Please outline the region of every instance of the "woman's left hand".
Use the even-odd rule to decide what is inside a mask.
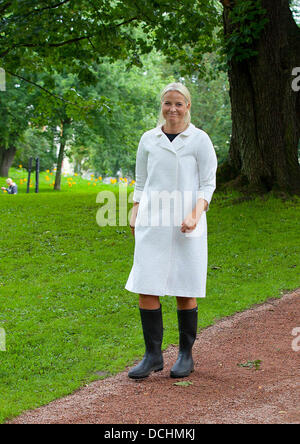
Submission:
[[[208,202],[204,199],[203,198],[199,198],[193,211],[189,214],[187,216],[184,220],[181,225],[181,232],[188,233],[192,232],[196,227],[200,219],[203,212],[207,210],[208,206]]]
[[[195,229],[198,222],[196,218],[196,216],[195,218],[191,212],[185,219],[184,219],[181,225],[181,232],[185,233],[189,233],[193,231]]]

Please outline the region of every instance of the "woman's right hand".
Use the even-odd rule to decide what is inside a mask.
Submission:
[[[130,226],[131,232],[134,237],[135,234],[135,224],[138,210],[139,204],[139,202],[134,202],[132,210],[132,212],[130,220]]]

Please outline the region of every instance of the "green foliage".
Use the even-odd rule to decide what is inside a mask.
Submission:
[[[192,381],[178,381],[180,382],[173,383],[173,385],[178,386],[184,387],[188,387],[194,384],[193,383]]]
[[[290,3],[290,8],[293,14],[294,19],[299,28],[300,26],[300,4],[299,0],[292,0],[288,3]]]
[[[96,80],[89,69],[89,63],[93,60],[98,60],[99,55],[126,59],[134,50],[134,41],[131,37],[129,29],[126,28],[126,24],[131,23],[132,27],[137,26],[136,21],[139,16],[137,9],[132,1],[119,2],[103,0],[97,1],[97,5],[87,0],[66,0],[59,2],[53,0],[49,2],[39,1],[22,0],[18,1],[6,2],[0,10],[1,15],[0,30],[1,34],[0,53],[2,60],[2,65],[6,70],[15,72],[20,67],[32,68],[32,61],[34,57],[38,71],[48,70],[53,67],[62,73],[67,60],[69,72],[78,73],[82,81],[89,83]]]
[[[33,85],[31,87],[36,93],[31,114],[31,122],[37,127],[46,125],[55,128],[65,121],[81,121],[90,122],[92,113],[104,114],[109,109],[108,100],[105,96],[92,97],[87,94],[83,94],[83,89],[78,74],[68,73],[67,68],[61,73],[55,72],[32,73],[26,76],[37,85],[41,86],[44,89],[40,89]],[[43,90],[49,91],[51,88],[51,93],[49,94]]]
[[[167,83],[173,81],[183,81],[191,91],[192,97],[192,120],[194,124],[207,132],[212,138],[220,163],[227,157],[231,128],[231,118],[228,81],[225,73],[221,73],[212,80],[204,80],[197,76],[187,76],[183,79],[180,75],[180,66],[177,62],[171,65],[166,63],[165,58],[158,53],[153,52],[142,58],[143,68],[134,67],[127,71],[123,62],[117,62],[113,64],[103,63],[94,67],[95,72],[99,80],[94,88],[86,87],[86,91],[91,90],[97,96],[105,93],[110,98],[110,112],[102,116],[95,114],[93,124],[89,127],[80,124],[70,145],[69,157],[80,161],[84,169],[93,169],[97,174],[106,175],[115,175],[121,167],[123,173],[134,177],[136,151],[139,138],[144,131],[152,128],[156,125],[160,106],[160,92]],[[209,69],[214,70],[214,60],[212,56],[205,61]],[[76,172],[81,171],[81,165],[77,163]]]
[[[67,155],[76,162],[76,172],[92,169],[99,175],[115,175],[121,167],[124,174],[134,176],[136,152],[138,141],[142,133],[156,125],[160,106],[160,92],[165,85],[172,81],[183,81],[191,90],[193,101],[192,114],[194,123],[208,132],[214,142],[219,160],[223,160],[227,153],[231,128],[230,109],[227,78],[223,72],[212,80],[202,80],[196,75],[183,79],[180,75],[180,64],[168,65],[161,54],[153,52],[142,58],[143,68],[133,67],[127,70],[125,62],[94,64],[91,68],[93,74],[98,80],[95,85],[83,85],[76,74],[42,73],[22,73],[26,78],[48,90],[52,88],[50,96],[39,88],[22,80],[12,99],[13,104],[24,95],[30,107],[26,108],[26,113],[19,111],[18,115],[23,121],[23,131],[17,128],[15,140],[18,150],[14,165],[22,164],[27,165],[29,157],[38,155],[42,158],[42,149],[45,149],[45,166],[48,161],[48,153],[53,160],[54,145],[59,143],[62,122],[64,126],[64,136],[67,141]],[[22,135],[29,122],[36,128],[35,137],[29,140],[34,134],[27,133],[26,141]],[[48,143],[52,148],[46,147],[43,140],[39,143],[37,137],[40,127],[44,127],[43,136],[47,137]],[[211,57],[206,59],[208,69],[214,70],[215,60]],[[13,118],[11,129],[16,128]],[[38,145],[45,148],[36,149]],[[5,106],[11,102],[7,100]]]
[[[260,368],[262,361],[258,359],[253,361],[249,360],[245,363],[241,363],[237,364],[237,366],[242,368],[253,369],[253,367],[256,371],[259,370],[260,370]]]
[[[142,65],[141,55],[150,53],[153,47],[163,52],[168,58],[168,62],[180,61],[184,73],[198,73],[205,76],[204,58],[206,54],[218,51],[220,57],[217,69],[225,69],[227,62],[232,59],[241,60],[257,55],[257,42],[268,19],[262,5],[261,0],[235,0],[229,12],[230,28],[225,39],[222,18],[223,9],[219,0],[186,0],[179,2],[168,0],[119,0],[99,0],[95,3],[87,0],[65,0],[58,3],[54,0],[47,3],[37,0],[33,4],[31,0],[4,2],[0,10],[0,52],[1,66],[9,72],[18,72],[24,68],[31,70],[33,65],[38,72],[55,70],[62,73],[68,65],[68,72],[78,74],[80,81],[86,84],[94,84],[98,81],[90,66],[95,62],[99,63],[106,57],[109,61],[124,60],[129,67]],[[299,5],[297,0],[289,2],[292,10],[299,14]]]
[[[99,80],[94,89],[94,94],[98,96],[104,94],[110,98],[111,108],[109,113],[103,116],[95,113],[92,128],[94,135],[90,134],[86,141],[90,149],[90,162],[97,173],[104,175],[115,175],[121,167],[123,173],[134,175],[135,165],[135,159],[138,141],[143,132],[156,126],[160,103],[159,97],[161,89],[168,83],[175,80],[172,75],[163,75],[162,67],[165,59],[158,54],[154,53],[143,58],[143,68],[133,67],[127,70],[123,62],[117,62],[113,64],[103,63],[94,68]],[[74,145],[82,146],[79,142],[75,138]]]
[[[8,72],[16,73],[25,68],[29,71],[33,65],[38,72],[55,70],[63,72],[67,63],[69,73],[77,73],[82,83],[95,84],[97,80],[92,71],[91,66],[93,62],[99,63],[106,56],[110,61],[122,59],[130,66],[141,66],[140,54],[148,54],[153,48],[160,49],[173,61],[174,56],[181,61],[189,60],[190,70],[201,70],[201,54],[213,51],[217,43],[214,32],[214,27],[221,24],[221,12],[214,0],[200,0],[196,2],[189,0],[175,3],[169,0],[145,0],[137,2],[133,0],[114,1],[98,0],[96,4],[87,0],[65,0],[59,3],[54,0],[50,2],[35,1],[34,6],[30,0],[21,0],[6,3],[0,10],[0,52],[1,66]],[[192,51],[188,57],[188,48],[192,47],[197,42],[201,49],[194,58]]]
[[[154,28],[154,44],[156,48],[161,50],[167,57],[168,62],[180,61],[182,68],[182,74],[197,72],[204,76],[205,72],[203,62],[205,54],[215,51],[218,47],[218,43],[216,39],[215,28],[222,25],[222,14],[220,8],[217,7],[215,2],[210,0],[206,1],[201,0],[196,2],[191,0],[186,0],[182,2],[177,2],[175,7],[174,2],[159,2],[160,4],[164,3],[164,13],[156,20],[155,24],[147,23],[146,30]]]
[[[30,105],[34,97],[27,85],[24,81],[18,82],[9,78],[6,81],[6,91],[0,93],[0,119],[1,123],[0,142],[0,146],[3,147],[8,148],[16,144],[16,143],[22,136],[24,132],[28,127],[28,123],[31,113]]]
[[[39,156],[40,171],[43,171],[49,168],[52,168],[56,160],[56,148],[52,141],[40,130],[32,128],[28,128],[25,132],[22,139],[16,143],[17,151],[14,159],[13,166],[18,167],[21,163],[26,169],[28,166],[30,157],[34,158],[33,159],[32,166],[32,170],[36,169],[35,168],[35,158]]]
[[[216,78],[208,80],[201,79],[195,76],[185,77],[185,83],[191,92],[192,100],[192,107],[191,111],[193,124],[207,132],[211,139],[214,145],[218,159],[219,165],[227,158],[232,128],[230,99],[229,94],[229,85],[226,73],[222,72]]]
[[[267,11],[261,6],[261,0],[236,0],[233,7],[229,13],[229,17],[231,30],[230,34],[226,36],[224,44],[224,51],[227,56],[227,60],[229,61],[233,58],[238,61],[249,58],[258,54],[256,44],[260,37],[262,31],[268,21],[266,14]]]

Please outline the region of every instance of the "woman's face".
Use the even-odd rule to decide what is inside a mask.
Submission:
[[[169,91],[164,95],[162,103],[162,113],[167,123],[175,124],[174,123],[180,124],[184,122],[185,116],[190,108],[190,102],[187,106],[185,98],[182,94],[177,91]]]

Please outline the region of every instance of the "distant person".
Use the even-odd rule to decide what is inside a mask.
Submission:
[[[18,190],[16,183],[10,178],[9,177],[6,181],[8,185],[8,188],[2,187],[0,188],[4,191],[6,190],[8,194],[17,194]]]

